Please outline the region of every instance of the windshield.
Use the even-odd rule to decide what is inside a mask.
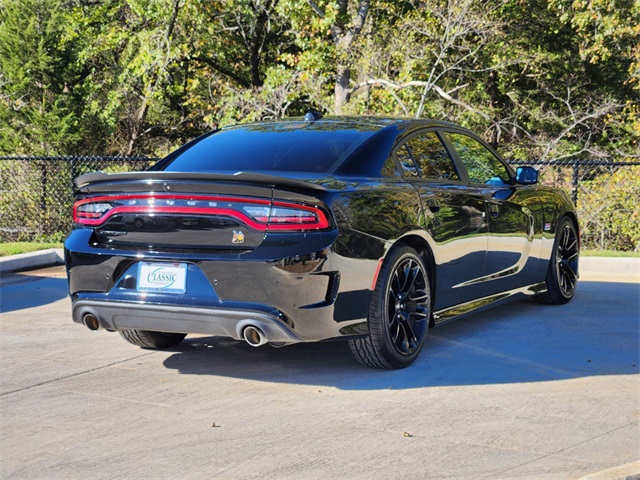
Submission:
[[[329,173],[363,142],[376,131],[367,126],[339,123],[328,123],[286,122],[287,123],[259,124],[225,129],[203,137],[184,150],[176,152],[159,164],[157,168],[168,171],[203,172],[226,171],[296,171]]]

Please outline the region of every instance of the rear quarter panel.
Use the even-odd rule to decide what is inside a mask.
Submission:
[[[331,268],[341,272],[340,290],[336,302],[335,315],[338,322],[343,318],[366,318],[379,262],[394,243],[405,234],[418,228],[421,211],[420,202],[415,189],[410,185],[402,182],[384,183],[373,181],[354,180],[353,182],[337,182],[332,193],[331,208],[338,226],[338,236],[332,248]]]

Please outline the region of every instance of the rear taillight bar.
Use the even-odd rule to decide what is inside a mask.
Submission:
[[[305,205],[301,204],[263,199],[253,199],[234,197],[147,194],[148,195],[126,195],[93,197],[77,201],[73,207],[73,219],[76,224],[90,226],[101,226],[111,218],[120,214],[133,214],[154,216],[159,215],[210,215],[232,217],[259,231],[286,231],[319,230],[327,229],[330,225],[328,218],[324,211],[316,206]]]

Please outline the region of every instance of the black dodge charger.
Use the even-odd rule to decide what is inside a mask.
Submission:
[[[190,333],[229,337],[256,346],[345,339],[361,364],[379,368],[401,368],[410,365],[420,353],[430,327],[507,299],[530,294],[544,303],[563,304],[574,296],[578,275],[579,235],[575,207],[562,191],[538,185],[537,171],[527,166],[514,171],[476,135],[456,125],[439,121],[380,118],[323,118],[311,112],[303,118],[236,126],[211,132],[183,146],[146,171],[116,174],[93,173],[78,177],[73,216],[75,226],[64,245],[74,321],[94,330],[118,331],[127,341],[145,348],[164,348],[176,345]]]

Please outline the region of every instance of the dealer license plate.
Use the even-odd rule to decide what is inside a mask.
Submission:
[[[139,272],[137,280],[137,291],[171,293],[184,294],[186,290],[187,263],[165,263],[139,262]]]

